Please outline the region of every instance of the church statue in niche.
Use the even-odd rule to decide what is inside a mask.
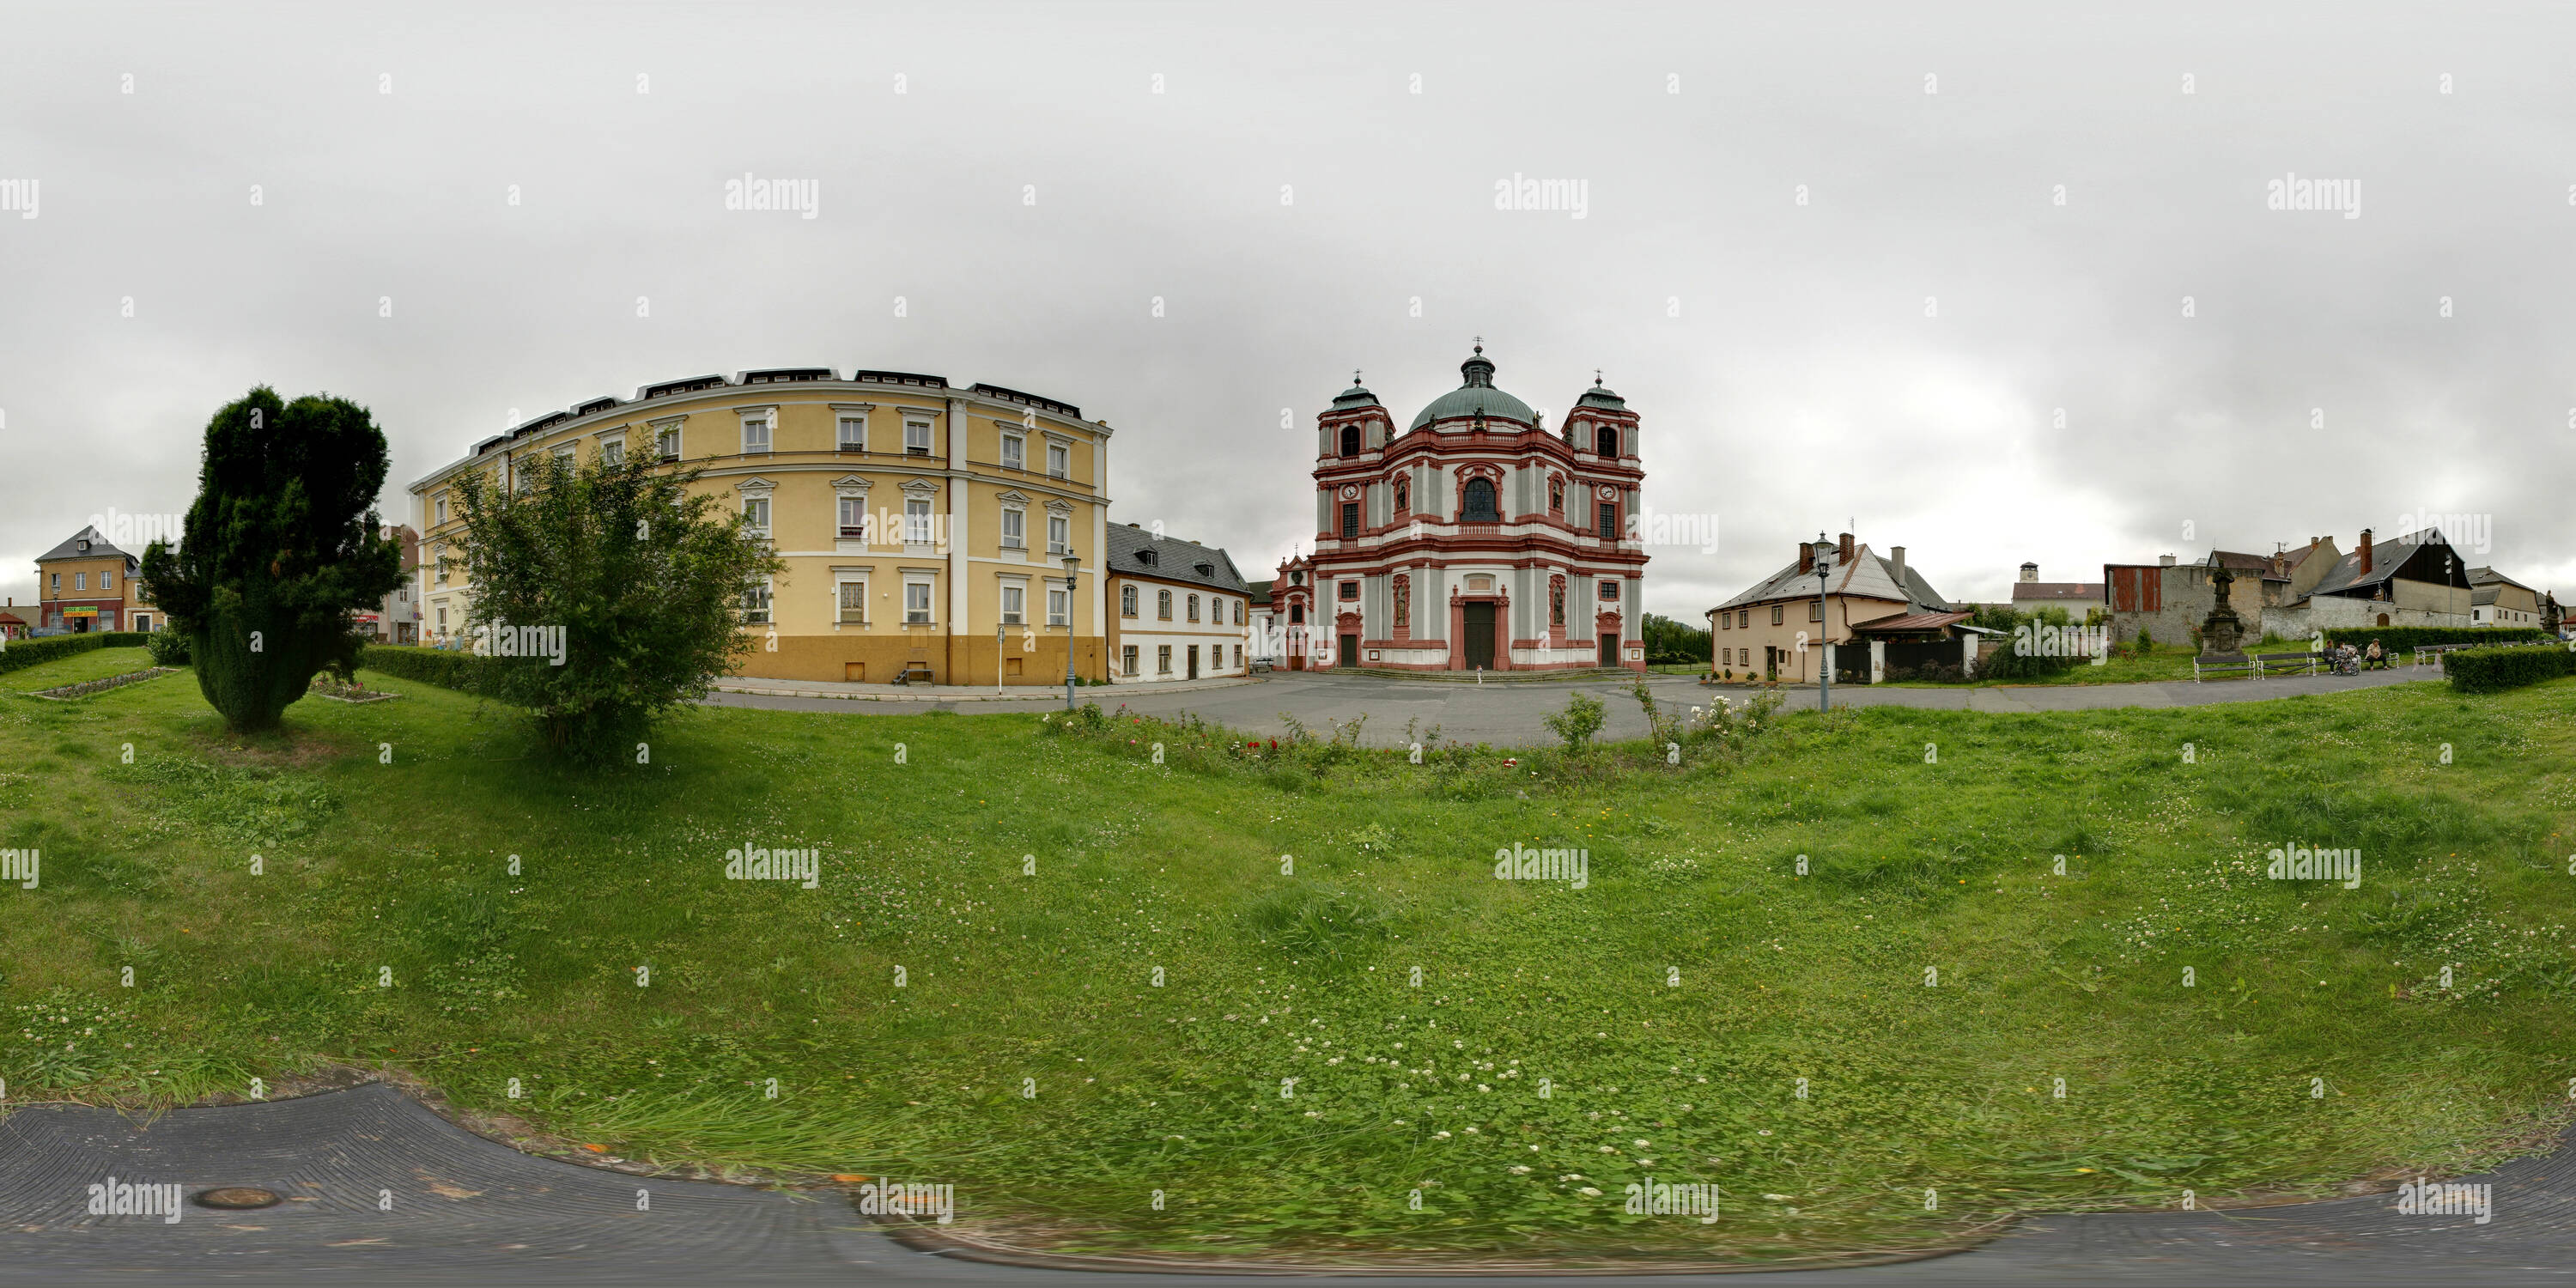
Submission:
[[[1399,574],[1394,580],[1393,622],[1395,627],[1400,629],[1409,627],[1410,586],[1408,577]]]
[[[1551,626],[1562,627],[1565,623],[1565,583],[1561,577],[1551,580],[1550,596],[1551,604]]]

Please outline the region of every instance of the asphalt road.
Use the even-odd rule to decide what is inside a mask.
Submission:
[[[1622,682],[1592,681],[1484,684],[1390,679],[1328,672],[1288,672],[1252,684],[1174,692],[1139,686],[1080,689],[1077,700],[1167,717],[1189,712],[1227,727],[1270,737],[1288,732],[1278,713],[1288,711],[1321,736],[1335,724],[1366,716],[1363,743],[1397,746],[1408,718],[1423,728],[1438,725],[1446,741],[1516,747],[1553,744],[1540,717],[1562,709],[1571,691],[1592,692],[1608,705],[1607,740],[1643,738],[1645,718]],[[1835,708],[1881,705],[1998,712],[2075,711],[2123,707],[2166,708],[2332,693],[2440,678],[2437,668],[2400,668],[2347,677],[2330,675],[2165,683],[1964,688],[1837,687],[1831,696]],[[972,714],[1062,710],[1063,697],[939,704],[724,694],[707,699],[713,705],[868,715],[915,714],[934,707]],[[1659,704],[1706,707],[1719,694],[1745,702],[1751,689],[1701,687],[1692,676],[1649,676]],[[1819,697],[1813,687],[1781,689],[1786,709],[1814,709]]]
[[[838,1191],[781,1192],[635,1176],[529,1156],[458,1128],[385,1085],[372,1085],[294,1100],[175,1111],[147,1122],[77,1105],[26,1107],[0,1122],[0,1284],[647,1284],[828,1283],[963,1288],[970,1285],[1174,1288],[1255,1283],[1249,1276],[1028,1268],[919,1252],[884,1237]],[[1674,1288],[1686,1283],[1831,1286],[2107,1283],[2121,1285],[2249,1284],[2444,1285],[2560,1283],[2576,1273],[2576,1151],[2560,1150],[2459,1181],[2491,1186],[2491,1218],[2400,1215],[2390,1194],[2254,1210],[2033,1217],[1966,1253],[1868,1267],[1715,1275],[1526,1275],[1515,1282]],[[178,1185],[187,1196],[215,1186],[264,1186],[287,1200],[264,1210],[221,1212],[187,1203],[175,1224],[161,1216],[90,1215],[87,1188],[109,1180]],[[1320,1287],[1456,1284],[1456,1277],[1328,1275],[1304,1277]],[[956,1195],[961,1212],[972,1215],[972,1192]]]

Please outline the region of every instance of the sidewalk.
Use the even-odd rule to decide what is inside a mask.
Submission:
[[[1062,701],[1064,685],[1019,685],[998,693],[990,686],[920,685],[764,679],[756,677],[727,677],[714,683],[714,691],[769,697],[924,703]],[[1118,685],[1077,686],[1077,700],[1102,701],[1115,695],[1141,696],[1231,687],[1266,682],[1265,677],[1254,676]]]

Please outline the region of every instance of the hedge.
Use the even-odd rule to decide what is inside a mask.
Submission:
[[[2464,649],[2444,655],[2443,668],[2453,689],[2462,693],[2494,692],[2576,673],[2576,653],[2560,645]]]
[[[2363,649],[2374,639],[2380,642],[2384,651],[2403,651],[2425,646],[2456,643],[2499,644],[2549,639],[2548,634],[2538,628],[2393,626],[2389,627],[2344,627],[2327,629],[2322,633],[2329,644],[2338,645],[2348,643]]]
[[[11,641],[0,653],[0,673],[6,673],[104,647],[110,636],[106,633],[90,633],[53,636],[37,639]]]
[[[416,680],[469,693],[486,693],[486,674],[493,660],[467,652],[404,646],[370,645],[361,650],[357,666],[406,679]]]

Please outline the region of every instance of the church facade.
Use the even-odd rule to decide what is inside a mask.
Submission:
[[[1555,431],[1525,403],[1493,385],[1494,366],[1479,346],[1461,368],[1463,383],[1414,414],[1403,430],[1374,394],[1356,383],[1318,417],[1315,480],[1318,529],[1312,555],[1284,564],[1274,587],[1304,628],[1291,653],[1311,665],[1404,671],[1644,669],[1642,586],[1647,557],[1628,529],[1641,497],[1639,417],[1599,381],[1583,392]]]

